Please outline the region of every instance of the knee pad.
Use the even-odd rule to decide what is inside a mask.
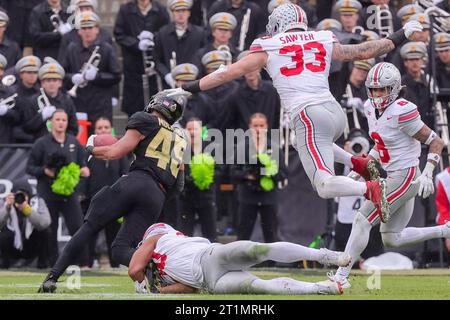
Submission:
[[[395,233],[388,232],[384,233],[381,233],[382,239],[384,246],[390,248],[394,248],[399,247],[398,240],[398,239],[400,235],[399,233]]]

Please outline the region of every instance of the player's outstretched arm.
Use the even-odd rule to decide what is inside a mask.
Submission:
[[[121,158],[133,151],[140,141],[145,138],[138,130],[132,129],[128,129],[125,134],[122,138],[112,145],[108,146],[94,147],[91,152],[93,156],[100,159],[107,160],[116,160]]]
[[[337,60],[351,61],[352,60],[362,60],[377,57],[387,53],[400,45],[405,41],[411,37],[414,32],[422,31],[423,27],[418,21],[408,21],[403,27],[403,28],[391,34],[385,39],[364,42],[364,43],[353,45],[342,45],[338,43],[334,43],[332,55],[332,59]]]
[[[264,67],[266,64],[268,56],[266,52],[255,52],[250,54],[238,61],[228,66],[222,66],[217,70],[199,80],[190,82],[183,85],[182,88],[187,91],[193,93],[208,90],[240,77],[246,74],[257,70]]]
[[[133,255],[129,265],[128,272],[129,276],[135,281],[142,282],[145,278],[145,268],[149,263],[152,257],[152,254],[156,246],[157,242],[162,235],[156,235],[148,239],[137,249]]]

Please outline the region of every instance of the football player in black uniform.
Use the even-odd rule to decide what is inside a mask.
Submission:
[[[74,260],[80,251],[92,237],[109,223],[123,216],[124,222],[112,245],[112,255],[114,260],[121,264],[128,266],[137,245],[141,241],[147,226],[157,222],[166,196],[176,190],[182,189],[184,176],[180,169],[182,160],[187,143],[182,133],[172,126],[180,117],[187,100],[186,94],[178,94],[177,89],[163,91],[153,96],[150,102],[144,111],[136,113],[129,119],[125,135],[112,146],[93,147],[94,135],[89,139],[86,149],[91,155],[100,159],[111,160],[118,159],[133,151],[135,158],[130,167],[129,174],[122,176],[114,185],[103,187],[92,199],[83,225],[67,244],[64,250],[39,289],[40,293],[55,292],[57,280]]]

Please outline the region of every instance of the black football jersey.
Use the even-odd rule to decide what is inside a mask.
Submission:
[[[127,129],[134,129],[139,131],[145,138],[136,147],[133,152],[135,156],[135,160],[131,163],[130,171],[137,170],[144,170],[150,172],[164,187],[167,191],[175,183],[187,144],[187,141],[169,124],[164,120],[146,112],[142,111],[132,115],[128,121]]]

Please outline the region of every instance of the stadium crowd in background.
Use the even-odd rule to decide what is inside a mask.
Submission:
[[[268,17],[277,6],[290,2],[298,4],[306,13],[311,30],[331,30],[340,44],[354,44],[383,38],[409,21],[417,21],[424,27],[414,38],[386,55],[375,59],[332,62],[329,80],[331,93],[346,111],[349,129],[360,128],[367,133],[368,129],[363,106],[368,97],[364,84],[368,71],[379,61],[391,62],[401,71],[403,88],[401,95],[416,105],[425,124],[440,134],[448,130],[448,120],[439,110],[446,110],[450,95],[450,0],[431,1],[349,0],[169,0],[165,1],[139,0],[124,1],[117,13],[112,31],[104,26],[97,0],[0,0],[0,147],[15,144],[34,144],[29,155],[27,173],[38,181],[36,193],[25,186],[28,206],[14,204],[11,194],[4,199],[0,213],[0,257],[3,267],[9,267],[11,257],[29,259],[36,256],[40,267],[52,266],[58,257],[57,234],[60,213],[72,236],[78,230],[91,199],[101,187],[112,184],[128,170],[128,158],[109,161],[94,159],[88,162],[81,146],[86,143],[88,133],[113,133],[112,129],[119,126],[114,116],[120,111],[114,109],[119,98],[122,111],[129,117],[145,108],[152,95],[164,89],[180,88],[186,82],[196,80],[246,56],[253,41],[264,36]],[[277,242],[278,195],[285,180],[290,178],[283,159],[277,166],[278,172],[269,177],[258,177],[253,174],[255,168],[214,163],[208,169],[187,163],[184,173],[186,178],[185,191],[175,200],[168,203],[173,226],[188,235],[197,234],[196,221],[200,222],[202,235],[213,243],[229,226],[239,239],[250,239],[258,212],[260,212],[265,242]],[[207,143],[208,130],[247,129],[260,125],[265,129],[287,129],[278,94],[265,70],[258,70],[241,78],[205,92],[195,93],[189,98],[179,123],[190,132],[196,132],[202,141],[192,141],[192,155],[204,160],[212,155],[198,150]],[[55,182],[72,160],[79,166],[78,170],[66,169],[77,178],[72,190],[55,190]],[[438,223],[444,224],[449,210],[444,176],[437,187]],[[82,266],[93,265],[93,243],[79,259]],[[115,221],[106,228],[109,248],[120,224]],[[256,143],[257,154],[270,154],[270,148],[286,148],[287,138],[282,145],[261,147]],[[261,155],[256,168],[264,167],[268,160]],[[200,170],[203,180],[205,173],[207,169],[208,183],[197,179]],[[373,9],[379,10],[380,21],[373,20]],[[222,229],[217,222],[228,216],[228,221]],[[338,213],[338,230],[345,229]],[[29,239],[36,239],[31,248]],[[435,13],[446,17],[435,18]],[[348,235],[344,231],[344,244]],[[34,228],[31,234],[28,225]]]

